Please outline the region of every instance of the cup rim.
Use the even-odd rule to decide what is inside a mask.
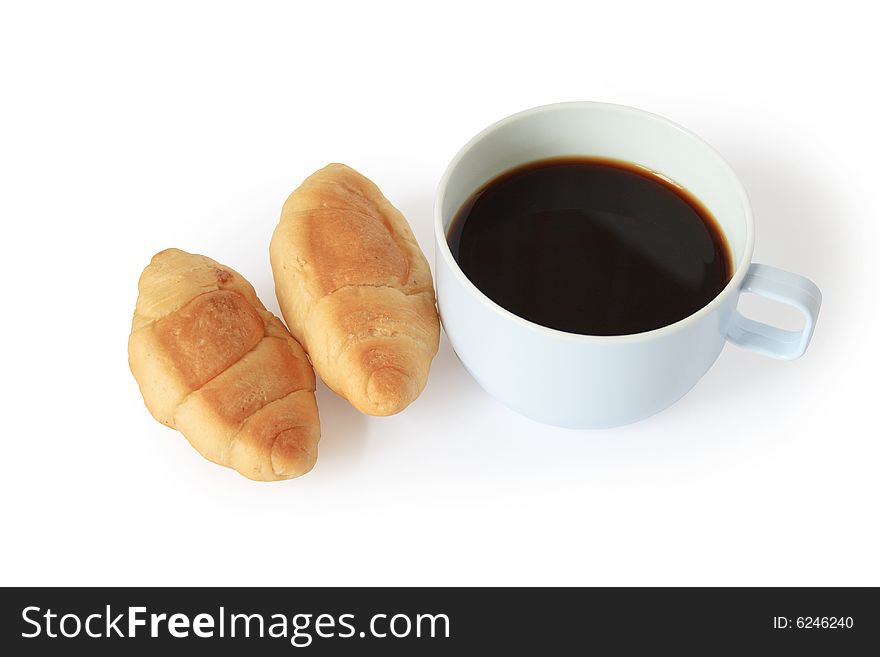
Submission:
[[[729,295],[740,288],[752,258],[754,247],[754,220],[750,202],[744,187],[730,165],[715,148],[693,132],[662,116],[627,105],[593,101],[572,101],[542,105],[518,112],[493,123],[471,138],[456,154],[447,166],[441,178],[435,195],[434,212],[435,256],[439,255],[468,292],[490,307],[494,312],[522,327],[548,336],[584,343],[604,343],[649,341],[676,332],[712,313],[723,304]],[[671,324],[640,333],[616,335],[589,335],[573,333],[547,327],[523,318],[502,307],[482,292],[463,272],[453,257],[447,241],[443,224],[442,205],[452,173],[467,153],[480,141],[488,135],[509,124],[531,115],[571,108],[592,109],[601,108],[635,115],[665,124],[701,144],[728,174],[744,209],[746,225],[746,241],[739,261],[734,264],[734,272],[727,284],[711,301],[690,315]]]

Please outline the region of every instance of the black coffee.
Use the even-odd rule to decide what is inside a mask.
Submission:
[[[647,169],[614,160],[572,157],[533,162],[500,175],[475,193],[462,207],[451,223],[447,239],[453,255],[467,277],[488,297],[516,315],[547,327],[584,335],[618,335],[638,333],[675,323],[709,303],[732,278],[732,256],[723,234],[707,209],[684,189]]]

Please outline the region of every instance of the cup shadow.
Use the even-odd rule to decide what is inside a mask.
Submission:
[[[846,311],[852,302],[852,269],[847,259],[849,237],[834,219],[846,206],[845,194],[831,185],[814,162],[806,163],[778,144],[743,143],[735,134],[716,140],[716,146],[743,182],[756,217],[757,233],[754,260],[795,272],[814,280],[823,292],[823,308],[805,362],[794,366],[731,347],[726,348],[708,374],[685,398],[720,409],[774,391],[799,370],[819,360],[844,337]],[[484,393],[465,370],[444,337],[432,370],[428,393],[443,398],[445,403],[469,405],[472,398],[477,404]],[[433,267],[434,263],[433,227],[433,199],[426,195],[401,198],[399,207],[410,220],[415,234]],[[771,304],[755,319],[784,326],[791,317],[791,309]]]
[[[741,179],[751,201],[756,223],[755,261],[791,270],[814,280],[835,305],[848,304],[852,272],[847,254],[851,252],[848,241],[852,238],[836,219],[849,206],[846,194],[830,185],[829,177],[814,169],[810,170],[792,154],[770,150],[742,151],[744,147],[731,144],[721,151]]]
[[[809,170],[793,156],[781,150],[774,151],[771,144],[756,149],[754,144],[738,144],[732,141],[716,145],[742,181],[750,199],[756,221],[756,246],[753,261],[779,267],[813,279],[823,293],[823,303],[812,342],[801,362],[780,362],[728,345],[710,371],[676,407],[686,407],[690,401],[722,411],[765,395],[774,395],[793,376],[801,376],[824,359],[835,358],[830,352],[845,339],[847,309],[852,302],[851,289],[854,274],[847,254],[852,252],[847,242],[850,238],[835,219],[847,206],[845,195],[814,169]],[[771,324],[784,325],[792,310],[780,305],[769,303],[755,319]]]

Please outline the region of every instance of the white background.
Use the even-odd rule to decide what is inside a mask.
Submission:
[[[231,585],[428,584],[645,584],[880,585],[878,393],[878,149],[876,24],[854,3],[808,3],[554,2],[522,3],[216,3],[20,3],[0,9],[0,187],[3,377],[1,584]],[[285,197],[305,176],[332,160],[348,163],[375,180],[407,218],[432,261],[432,198],[443,168],[462,144],[489,123],[532,105],[579,99],[625,103],[664,115],[702,135],[728,159],[751,195],[758,227],[756,260],[808,275],[825,293],[814,344],[799,362],[777,362],[728,346],[704,380],[676,406],[639,424],[596,433],[554,429],[520,418],[484,394],[461,367],[444,338],[424,394],[406,412],[391,418],[364,417],[322,386],[318,393],[323,435],[318,466],[301,480],[259,485],[202,459],[182,437],[149,417],[127,365],[126,347],[139,273],[156,251],[173,246],[209,255],[249,277],[267,306],[277,312],[266,249]],[[763,318],[788,324],[789,314],[760,303],[749,310]]]

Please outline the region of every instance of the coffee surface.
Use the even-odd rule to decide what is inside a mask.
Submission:
[[[732,257],[724,236],[709,211],[683,188],[640,166],[613,160],[571,157],[534,162],[505,173],[486,184],[463,205],[451,223],[447,237],[452,254],[467,277],[489,298],[518,316],[549,328],[586,335],[620,335],[638,333],[669,325],[694,313],[714,298],[732,277]]]

